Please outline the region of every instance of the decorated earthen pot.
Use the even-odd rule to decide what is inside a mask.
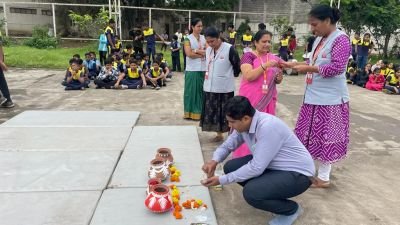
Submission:
[[[153,159],[150,163],[150,168],[148,172],[149,179],[150,178],[157,178],[161,180],[165,180],[170,174],[169,167],[165,161],[161,158],[155,158],[157,159]]]
[[[169,187],[163,184],[158,184],[152,186],[149,194],[145,200],[145,204],[148,209],[153,212],[157,213],[161,213],[169,211],[172,207],[173,205],[172,201]]]
[[[166,162],[168,166],[173,164],[173,157],[170,149],[168,148],[159,148],[157,151],[156,158],[163,158]]]
[[[157,178],[152,178],[148,180],[148,186],[146,190],[146,194],[147,196],[150,192],[151,187],[158,184],[162,184],[162,183],[161,179]]]

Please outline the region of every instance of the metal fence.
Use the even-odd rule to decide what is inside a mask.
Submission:
[[[49,27],[49,32],[56,37],[63,39],[93,40],[98,38],[93,37],[91,39],[88,35],[83,35],[74,29],[74,25],[68,16],[69,10],[86,14],[95,15],[102,9],[109,10],[111,17],[110,5],[80,4],[54,3],[24,2],[0,2],[0,17],[4,17],[4,30],[6,36],[17,37],[25,37],[30,36],[32,29],[35,25],[45,25]],[[116,16],[120,18],[130,18],[123,20],[119,19],[118,32],[123,39],[129,38],[129,31],[134,27],[140,26],[144,23],[148,23],[151,26],[159,33],[174,34],[178,28],[182,31],[189,28],[189,22],[191,18],[198,17],[202,19],[205,26],[215,26],[224,32],[229,24],[234,24],[236,29],[247,19],[253,20],[253,30],[256,23],[267,22],[265,13],[245,12],[212,11],[196,10],[189,10],[165,8],[156,8],[125,6],[116,5],[117,9],[111,10],[117,12]],[[277,14],[269,13],[268,15],[280,16],[289,16],[286,14]]]

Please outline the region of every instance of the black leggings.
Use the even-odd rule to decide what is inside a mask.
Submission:
[[[106,59],[107,55],[107,51],[99,51],[100,62],[103,67],[104,65],[104,63]]]
[[[247,203],[256,208],[259,209],[277,214],[286,215],[291,215],[295,213],[299,207],[297,203],[288,199],[299,195],[307,190],[311,184],[311,180],[306,176],[297,172],[266,169],[260,176],[239,183],[243,188],[243,196]],[[224,166],[224,170],[225,174],[235,171],[250,161],[253,157],[252,154],[244,157],[233,159],[227,162]]]
[[[5,80],[5,76],[2,69],[0,67],[0,90],[3,96],[9,101],[11,101],[10,93],[9,90],[6,79]]]

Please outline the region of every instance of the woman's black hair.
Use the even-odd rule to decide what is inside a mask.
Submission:
[[[258,25],[258,29],[261,30],[265,30],[266,29],[266,25],[263,23],[259,23]]]
[[[242,96],[236,96],[231,98],[227,101],[227,102],[224,107],[226,116],[228,116],[235,120],[240,120],[245,116],[253,117],[255,113],[255,109],[254,108],[246,97]]]
[[[205,31],[204,35],[206,36],[204,37],[219,38],[220,35],[218,30],[214,27],[208,27]]]
[[[331,6],[325,5],[319,5],[315,7],[309,12],[309,16],[316,18],[320,20],[324,20],[329,18],[331,24],[335,24],[339,21],[340,17],[340,13],[339,9],[330,7]]]
[[[254,35],[253,40],[257,42],[265,35],[270,35],[272,38],[273,34],[269,31],[265,30],[260,30]]]
[[[201,23],[201,19],[199,18],[192,18],[191,21],[190,25],[191,25],[189,32],[191,35],[193,32],[193,31],[192,27],[196,26],[200,21]]]

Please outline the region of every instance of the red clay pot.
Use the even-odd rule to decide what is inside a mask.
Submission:
[[[169,211],[173,206],[169,187],[163,184],[158,184],[151,187],[150,192],[146,199],[145,200],[145,204],[147,208],[151,211],[155,213],[161,213]]]

